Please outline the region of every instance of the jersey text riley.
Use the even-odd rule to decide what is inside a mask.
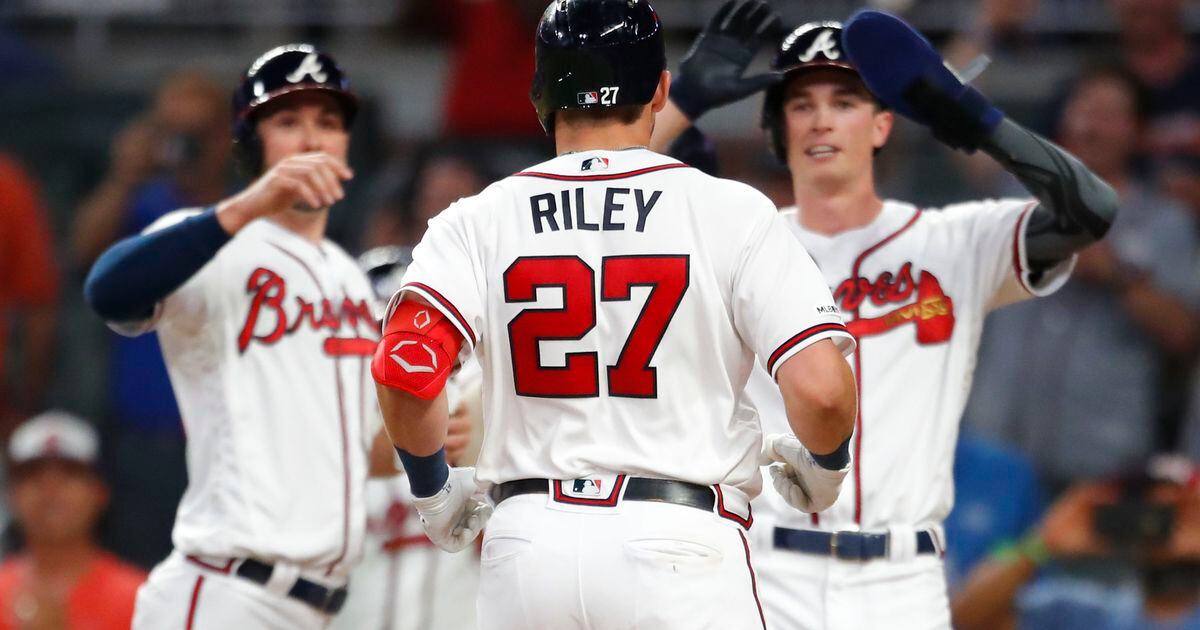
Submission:
[[[534,195],[529,198],[534,233],[539,234],[546,230],[618,231],[633,228],[638,232],[644,232],[649,214],[659,200],[662,192],[656,190],[648,193],[641,189],[611,187],[605,188],[603,208],[589,210],[584,203],[584,188],[578,187],[571,190],[565,190]]]

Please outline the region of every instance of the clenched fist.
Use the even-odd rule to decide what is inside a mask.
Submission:
[[[258,218],[278,213],[291,208],[313,210],[328,208],[344,197],[342,182],[350,180],[354,172],[341,160],[323,152],[314,152],[290,156],[278,162],[243,191],[218,205],[217,216],[223,228],[232,235],[248,223]]]

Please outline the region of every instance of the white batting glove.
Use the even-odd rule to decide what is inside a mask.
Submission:
[[[440,491],[430,497],[414,498],[413,503],[417,510],[424,530],[428,538],[441,549],[451,552],[458,552],[469,546],[483,528],[492,514],[493,508],[478,492],[474,477],[475,469],[471,467],[452,468],[446,483]]]
[[[774,487],[789,505],[807,513],[819,512],[831,506],[838,499],[843,479],[852,467],[849,462],[842,470],[829,470],[816,463],[811,454],[795,436],[790,434],[775,434],[764,437],[763,458],[773,463],[768,469]]]

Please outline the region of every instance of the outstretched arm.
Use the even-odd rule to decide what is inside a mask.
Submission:
[[[324,153],[311,153],[293,156],[282,160],[245,190],[217,205],[214,209],[186,219],[163,229],[131,237],[115,244],[102,254],[90,271],[84,287],[85,298],[91,307],[106,320],[116,322],[146,319],[152,315],[156,304],[175,291],[210,261],[232,236],[250,222],[260,217],[280,212],[298,203],[314,208],[329,207],[343,196],[341,182],[352,178],[351,170],[339,160]]]
[[[656,116],[654,133],[651,143],[651,150],[662,152],[684,131],[705,113],[717,107],[743,99],[782,79],[781,74],[772,72],[751,76],[743,75],[760,48],[765,42],[780,38],[781,21],[767,3],[760,0],[728,0],[714,15],[680,63],[679,70],[672,79],[670,98],[666,108]]]
[[[1114,190],[1067,152],[1006,118],[985,96],[963,82],[947,68],[941,56],[922,35],[894,15],[866,10],[854,14],[843,31],[843,48],[871,91],[893,110],[929,128],[935,137],[953,148],[971,152],[980,148],[1016,176],[1040,202],[1026,229],[1027,255],[1035,271],[1048,269],[1104,236],[1117,213],[1118,200]]]
[[[1103,237],[1116,217],[1119,201],[1114,190],[1073,156],[1061,148],[1005,117],[979,147],[1019,180],[1040,202],[1027,224],[1025,235],[1028,261],[1035,271],[1048,269]]]

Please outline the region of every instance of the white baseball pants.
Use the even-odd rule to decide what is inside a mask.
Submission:
[[[758,629],[764,628],[745,534],[740,526],[713,513],[686,506],[646,501],[623,501],[612,507],[558,505],[545,495],[517,495],[500,503],[488,524],[482,548],[481,573],[477,611],[481,630],[525,630],[536,628],[605,630],[634,628],[656,630],[715,628],[723,630]]]
[[[329,616],[296,599],[287,597],[283,590],[270,584],[260,585],[238,576],[202,567],[188,560],[176,550],[152,571],[148,579],[138,591],[131,630],[314,630],[326,628],[330,620]]]

